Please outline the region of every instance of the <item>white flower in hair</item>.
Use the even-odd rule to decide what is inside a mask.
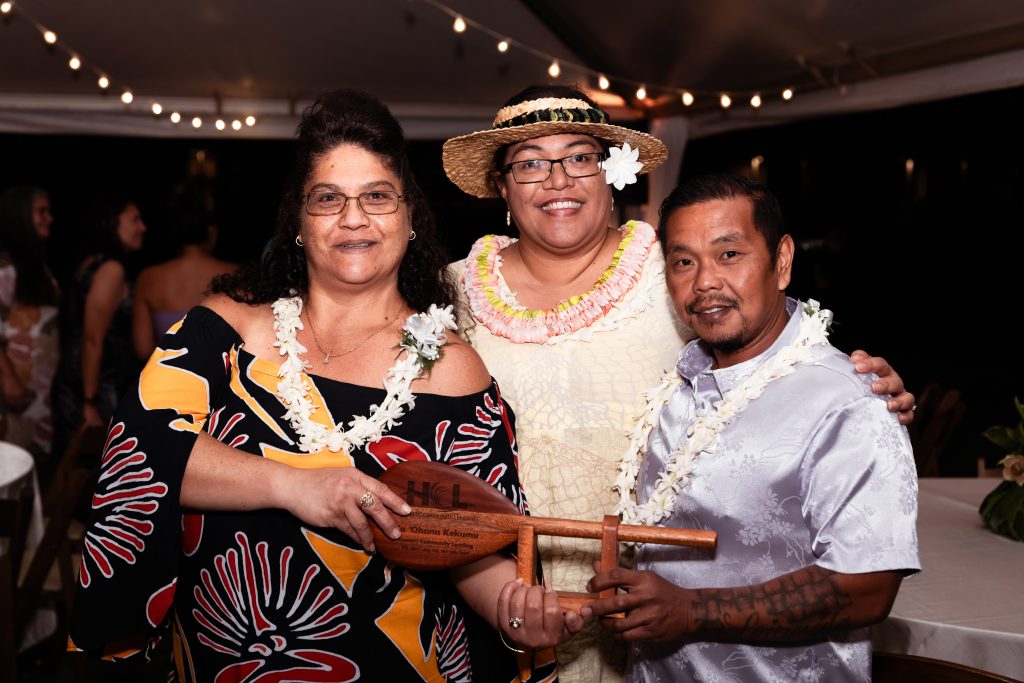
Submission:
[[[636,175],[643,167],[643,163],[638,161],[639,149],[632,149],[626,141],[621,148],[612,146],[609,150],[609,158],[603,161],[601,165],[606,174],[605,178],[607,183],[613,185],[617,190],[621,190],[628,184],[633,184],[638,180]]]

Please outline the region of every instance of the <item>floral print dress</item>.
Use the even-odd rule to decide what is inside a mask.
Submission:
[[[115,658],[153,647],[159,626],[169,623],[174,637],[172,680],[253,683],[293,681],[549,681],[557,678],[551,651],[538,656],[523,678],[514,656],[501,645],[496,632],[466,606],[445,572],[411,572],[395,566],[335,529],[307,526],[284,510],[184,512],[178,502],[185,464],[200,430],[236,449],[298,467],[356,467],[373,477],[403,460],[437,460],[479,476],[526,512],[518,477],[512,415],[494,385],[479,394],[455,397],[420,393],[412,410],[385,437],[352,452],[302,453],[276,393],[278,365],[247,353],[238,334],[213,311],[199,306],[168,331],[141,375],[138,390],[125,398],[112,421],[86,536],[78,595],[70,631],[70,647]],[[311,376],[319,409],[312,419],[345,422],[382,400],[385,391]]]

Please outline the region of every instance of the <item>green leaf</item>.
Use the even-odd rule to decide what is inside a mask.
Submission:
[[[1013,452],[1017,440],[1013,431],[1009,427],[997,426],[987,428],[983,433],[982,436],[1001,448],[1009,452]]]
[[[1015,397],[1014,400],[1016,408],[1022,419],[1022,422],[1024,422],[1024,405],[1018,397]]]

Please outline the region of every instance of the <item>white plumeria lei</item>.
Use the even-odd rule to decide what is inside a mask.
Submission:
[[[444,330],[457,328],[451,305],[443,308],[432,305],[427,313],[414,314],[406,320],[400,345],[402,353],[384,377],[386,396],[380,405],[370,405],[370,416],[354,416],[346,432],[340,423],[332,429],[313,421],[311,417],[317,409],[310,398],[313,386],[304,373],[311,366],[301,358],[307,350],[297,339],[297,330],[304,328],[300,316],[303,304],[301,297],[280,298],[272,304],[276,340],[273,344],[285,358],[278,373],[277,395],[287,409],[284,417],[300,437],[299,449],[307,453],[314,453],[326,448],[333,452],[353,450],[368,442],[376,442],[399,421],[407,407],[412,410],[416,400],[410,389],[412,382],[428,370],[441,354],[441,349],[448,341]]]
[[[697,416],[686,429],[687,438],[669,455],[649,500],[644,505],[637,505],[633,498],[641,462],[658,415],[682,381],[675,369],[665,375],[660,385],[645,394],[648,403],[629,435],[630,443],[619,464],[619,474],[613,489],[620,493],[616,511],[626,523],[654,525],[671,515],[679,492],[687,483],[696,456],[702,452],[713,452],[718,435],[751,401],[759,397],[770,382],[792,373],[796,364],[812,359],[811,347],[827,343],[828,329],[832,320],[832,311],[821,309],[818,302],[812,299],[801,305],[801,318],[797,338],[761,363],[745,382],[725,393],[709,412]]]
[[[621,148],[613,146],[608,149],[609,157],[602,162],[601,166],[605,171],[605,179],[607,183],[612,185],[618,190],[622,190],[626,185],[637,182],[637,174],[643,167],[643,163],[638,161],[640,149],[631,149],[629,142],[624,142]]]

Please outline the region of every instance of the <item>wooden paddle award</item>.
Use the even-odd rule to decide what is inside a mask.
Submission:
[[[438,570],[464,565],[492,554],[513,543],[518,543],[518,576],[530,585],[535,577],[536,535],[602,539],[601,571],[618,566],[618,541],[638,542],[709,548],[716,547],[716,532],[620,524],[617,516],[607,514],[602,523],[521,515],[517,507],[496,489],[469,473],[437,462],[406,461],[389,468],[379,479],[414,508],[408,516],[394,516],[402,535],[396,540],[386,537],[376,524],[371,524],[377,549],[384,557],[398,565],[413,569]],[[563,610],[579,611],[582,606],[599,598],[610,597],[614,591],[609,589],[600,594],[559,592],[559,601]]]

